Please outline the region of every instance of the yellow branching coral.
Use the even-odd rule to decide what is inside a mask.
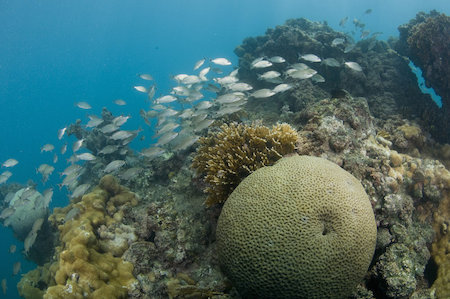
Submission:
[[[289,125],[284,123],[275,125],[271,128],[257,124],[247,125],[233,123],[229,125],[225,124],[220,127],[221,131],[212,133],[205,137],[199,139],[200,146],[193,160],[192,166],[200,174],[204,176],[204,180],[208,185],[204,191],[209,194],[206,203],[209,206],[219,203],[224,202],[238,184],[247,176],[254,171],[264,166],[268,166],[272,165],[284,155],[294,152],[296,142],[298,138],[297,131]]]

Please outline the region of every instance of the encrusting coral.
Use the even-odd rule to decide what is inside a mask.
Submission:
[[[204,180],[208,185],[204,191],[209,194],[206,203],[209,206],[224,202],[228,196],[243,179],[254,171],[264,166],[268,166],[272,165],[283,156],[294,152],[298,134],[289,124],[279,124],[275,125],[271,128],[261,125],[254,124],[250,125],[232,123],[222,125],[219,132],[210,133],[207,137],[203,137],[199,139],[200,146],[193,160],[192,166],[199,174],[204,175]]]
[[[130,290],[137,282],[132,273],[133,265],[119,257],[113,256],[118,252],[123,254],[124,249],[110,248],[102,243],[100,232],[102,226],[113,227],[119,225],[123,218],[123,209],[128,206],[135,206],[137,202],[136,196],[126,188],[119,185],[117,180],[111,174],[102,178],[98,187],[78,201],[62,209],[56,209],[55,213],[50,217],[50,221],[57,224],[60,232],[60,239],[62,244],[59,248],[59,260],[50,267],[57,285],[49,286],[43,298],[125,298]]]
[[[431,253],[435,262],[438,266],[437,277],[431,288],[436,290],[435,291],[438,298],[446,298],[450,297],[450,177],[447,171],[447,176],[448,188],[444,195],[444,199],[441,202],[437,211],[434,216],[434,228],[437,235],[435,241],[432,245]]]

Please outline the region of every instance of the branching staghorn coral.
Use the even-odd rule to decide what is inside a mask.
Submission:
[[[224,202],[239,183],[247,176],[254,171],[262,167],[272,165],[284,155],[293,153],[298,136],[297,131],[289,125],[284,123],[275,125],[271,128],[261,125],[254,124],[250,125],[232,123],[229,125],[225,124],[220,127],[221,131],[210,133],[207,137],[203,137],[199,139],[200,146],[193,160],[192,166],[200,175],[204,176],[204,180],[208,185],[204,191],[209,194],[205,204],[210,207],[215,204]]]

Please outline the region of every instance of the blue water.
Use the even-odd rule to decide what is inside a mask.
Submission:
[[[328,0],[316,1],[286,0],[229,0],[225,1],[209,0],[120,1],[116,0],[76,1],[71,0],[45,1],[1,0],[0,8],[0,162],[12,157],[20,161],[12,170],[13,174],[9,182],[25,183],[29,179],[40,181],[34,170],[42,163],[50,163],[54,154],[40,152],[40,147],[46,143],[54,143],[58,152],[62,142],[57,139],[57,130],[81,118],[85,123],[87,112],[74,106],[74,102],[86,101],[94,107],[89,113],[100,114],[102,107],[107,107],[115,114],[126,114],[133,115],[124,129],[136,129],[140,126],[145,129],[144,135],[151,136],[150,130],[139,117],[139,109],[149,107],[143,95],[133,89],[134,85],[147,83],[137,77],[138,73],[149,73],[153,75],[158,86],[158,94],[167,93],[173,85],[170,76],[180,73],[190,73],[195,62],[202,58],[226,57],[236,65],[238,61],[232,50],[246,37],[264,34],[266,29],[284,23],[286,19],[304,17],[316,21],[327,21],[329,25],[338,30],[345,31],[353,28],[351,21],[355,18],[361,19],[372,32],[382,31],[381,40],[397,34],[398,25],[406,23],[418,12],[434,9],[449,14],[450,4],[449,0],[347,1]],[[18,298],[15,285],[20,276],[11,277],[13,263],[21,258],[20,251],[23,245],[14,240],[9,229],[1,228],[2,241],[0,245],[1,261],[0,279],[6,278],[8,282],[8,298]],[[65,155],[57,164],[55,172],[45,186],[37,186],[40,191],[59,182],[57,172],[65,168]],[[55,192],[53,206],[65,206],[68,201],[63,192]],[[13,256],[8,253],[9,245],[14,242],[20,246]],[[119,98],[123,99],[129,104],[123,107],[115,106],[112,101]],[[345,16],[350,17],[345,28],[338,27],[338,22]],[[134,148],[149,146],[147,140],[134,142]],[[22,259],[24,273],[33,266]],[[374,11],[370,14],[363,14],[368,7]],[[69,148],[74,140],[69,138]]]

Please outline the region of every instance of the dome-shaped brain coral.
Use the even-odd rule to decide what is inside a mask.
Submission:
[[[218,221],[217,232],[218,251],[220,262],[224,271],[244,298],[343,298],[350,295],[365,274],[371,261],[375,247],[377,229],[374,216],[370,202],[362,186],[356,178],[335,164],[321,158],[305,156],[294,156],[281,159],[273,166],[260,168],[243,180],[226,201]]]

